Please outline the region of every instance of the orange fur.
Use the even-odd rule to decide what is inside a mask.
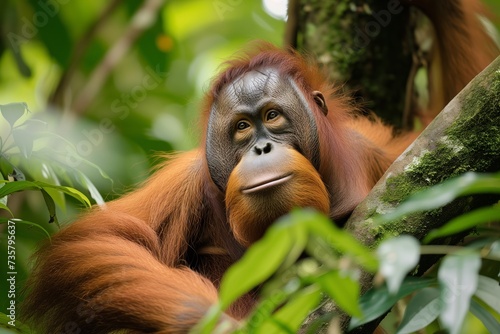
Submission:
[[[281,186],[279,190],[275,190],[271,194],[263,194],[242,196],[240,192],[242,176],[240,174],[239,166],[235,167],[229,179],[228,188],[226,192],[226,201],[229,223],[236,239],[245,246],[249,246],[263,235],[268,226],[281,216],[295,207],[312,207],[325,214],[329,214],[329,196],[319,174],[308,160],[295,150],[289,149],[291,158],[284,162],[286,169],[294,174],[294,178],[289,182]]]
[[[198,151],[193,151],[178,156],[160,170],[139,190],[109,204],[104,208],[97,208],[56,235],[51,242],[38,251],[38,259],[30,284],[31,293],[24,305],[26,321],[34,320],[39,330],[44,328],[46,333],[72,333],[79,329],[81,333],[106,333],[124,328],[141,332],[186,333],[193,327],[217,299],[217,290],[209,280],[187,267],[184,259],[190,246],[189,242],[202,228],[203,206],[208,204],[203,198],[204,188],[202,154]],[[240,257],[241,249],[236,243],[231,245],[211,237],[213,243],[221,242],[224,249],[234,250],[234,257]],[[225,253],[221,258],[221,272],[236,260]]]
[[[245,248],[237,239],[246,245],[262,234],[261,230],[251,230],[253,226],[268,225],[275,216],[273,211],[286,211],[294,205],[312,206],[329,213],[333,219],[344,219],[366,195],[392,162],[415,137],[414,132],[395,136],[391,128],[381,123],[354,116],[355,108],[347,97],[340,96],[324,78],[320,70],[294,52],[286,52],[264,43],[257,51],[229,62],[227,68],[215,80],[206,98],[202,117],[206,128],[211,107],[224,87],[246,72],[265,67],[274,67],[281,75],[291,78],[305,96],[317,122],[320,162],[316,170],[301,154],[293,153],[289,163],[300,172],[301,178],[283,192],[284,207],[268,206],[264,203],[238,199],[238,167],[234,171],[226,194],[221,193],[211,180],[203,147],[173,157],[139,189],[101,208],[96,208],[59,233],[36,253],[37,262],[28,284],[28,295],[22,309],[22,317],[42,333],[105,333],[116,331],[131,333],[187,333],[217,300],[217,289],[223,273],[242,256]],[[433,98],[431,108],[433,115],[499,52],[484,33],[471,10],[479,9],[477,1],[420,0],[418,4],[434,19],[439,40],[439,76],[432,88]],[[249,293],[232,306],[224,319],[236,325],[236,320],[246,315],[254,303],[254,296]],[[323,91],[329,111],[326,118],[311,96],[310,91]]]
[[[405,0],[403,2],[416,5],[428,16],[433,24],[435,33],[435,39],[431,55],[431,62],[428,70],[430,98],[428,109],[424,112],[423,117],[424,124],[428,124],[445,106],[459,92],[480,72],[494,60],[500,53],[499,46],[495,44],[484,28],[479,17],[487,18],[490,16],[484,5],[479,1],[472,0],[452,1],[421,0],[417,1]]]

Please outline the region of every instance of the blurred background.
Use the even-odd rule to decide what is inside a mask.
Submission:
[[[39,244],[85,209],[85,196],[94,204],[102,204],[132,189],[149,175],[163,153],[195,148],[202,132],[198,119],[202,97],[221,64],[254,40],[265,40],[282,46],[285,29],[287,0],[244,0],[121,0],[99,1],[67,0],[0,0],[0,180],[22,180],[42,182],[43,189],[25,187],[7,197],[3,195],[0,181],[0,281],[5,282],[9,269],[4,258],[8,245],[7,220],[16,217],[16,259],[17,285],[20,290],[29,271],[29,258]],[[8,304],[3,284],[0,290],[0,312],[4,312]],[[500,1],[486,0],[495,13],[500,13]],[[81,195],[63,187],[76,188]]]
[[[201,98],[220,65],[250,41],[259,39],[282,45],[286,11],[286,0],[247,1],[237,0],[194,0],[146,1],[124,0],[99,1],[63,0],[0,0],[0,144],[0,168],[2,179],[39,181],[76,188],[91,199],[92,204],[110,200],[132,188],[147,177],[161,152],[191,149],[197,145],[201,133],[198,120]],[[71,221],[84,207],[79,201],[56,190],[47,189],[55,204],[54,213],[39,191],[25,191],[13,193],[6,204],[14,216],[23,222],[16,224],[16,255],[17,283],[20,288],[28,271],[28,259],[38,243],[63,225]],[[7,250],[6,219],[13,216],[6,210],[0,210],[0,251],[3,260]],[[0,281],[5,282],[7,261],[0,261]],[[1,297],[0,308],[4,311],[8,301]]]

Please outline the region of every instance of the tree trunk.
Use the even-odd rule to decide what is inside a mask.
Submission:
[[[375,225],[372,218],[379,214],[391,211],[413,192],[439,183],[451,177],[457,176],[467,171],[486,172],[498,171],[500,166],[500,56],[456,96],[427,128],[422,134],[393,164],[373,189],[366,199],[359,205],[344,227],[365,245],[374,246],[385,237],[406,234],[412,235],[420,239],[432,230],[441,226],[454,217],[481,206],[493,204],[499,200],[498,196],[477,195],[464,197],[438,210],[414,214],[399,221],[380,226]],[[341,312],[331,303],[327,303],[307,318],[306,324],[327,312]],[[365,272],[360,281],[363,293],[372,286],[372,277]],[[351,333],[369,333],[378,325],[379,320],[355,330]],[[419,275],[435,263],[436,259],[423,259],[419,266]],[[342,318],[342,327],[346,329],[348,318],[345,314]],[[449,242],[458,243],[458,238]]]
[[[407,79],[412,80],[410,73],[412,65],[411,34],[406,33],[412,31],[409,18],[409,10],[397,1],[362,0],[341,0],[333,1],[311,0],[290,0],[289,17],[291,17],[288,28],[287,44],[313,54],[320,64],[326,68],[332,82],[345,83],[345,89],[354,95],[357,101],[367,108],[372,110],[390,124],[401,126],[406,94]]]

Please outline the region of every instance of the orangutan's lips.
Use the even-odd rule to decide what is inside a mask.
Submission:
[[[248,194],[268,189],[284,183],[291,179],[292,178],[292,174],[288,174],[284,175],[272,176],[256,183],[250,186],[242,188],[242,190],[241,190],[243,194]]]

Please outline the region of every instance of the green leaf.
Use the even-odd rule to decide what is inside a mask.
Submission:
[[[65,138],[55,133],[51,132],[41,132],[39,137],[48,137],[55,140],[59,141],[67,145],[67,153],[71,152],[72,157],[77,160],[78,164],[82,163],[92,168],[96,169],[103,178],[109,180],[113,185],[113,180],[102,168],[88,160],[79,155],[75,146],[69,141]],[[67,155],[63,155],[52,158],[58,162],[65,166],[70,168],[66,168],[65,172],[72,172],[76,179],[80,179],[78,173],[82,173],[79,170],[75,169],[73,164],[68,163]],[[47,155],[54,156],[53,151]]]
[[[262,331],[262,327],[267,328],[267,330],[275,330],[275,322],[270,323],[269,321],[276,310],[279,306],[284,304],[286,300],[290,297],[291,293],[285,292],[285,289],[276,289],[266,298],[260,300],[256,308],[252,311],[251,316],[247,318],[246,323],[243,329],[243,332],[250,334]],[[267,325],[265,324],[267,321]]]
[[[23,55],[22,51],[23,45],[19,45],[16,47],[11,44],[13,43],[7,43],[7,47],[11,50],[11,53],[16,63],[18,69],[21,75],[26,78],[30,78],[32,75],[32,71],[30,67],[26,62]]]
[[[7,120],[11,127],[13,127],[17,120],[21,118],[25,113],[28,108],[26,103],[22,102],[18,103],[12,103],[1,105],[0,106],[0,111],[5,119]]]
[[[271,276],[278,268],[287,266],[295,262],[302,253],[305,247],[307,240],[307,229],[309,221],[299,214],[291,214],[279,220],[269,228],[263,238],[250,247],[240,261],[235,264],[227,271],[222,280],[220,291],[220,300],[223,310],[236,299]]]
[[[0,188],[0,198],[4,197],[12,193],[27,190],[39,190],[41,187],[35,183],[30,181],[8,181],[0,180],[0,183],[4,183],[4,186]]]
[[[38,181],[6,181],[0,180],[0,183],[5,183],[4,186],[0,188],[0,198],[12,193],[20,191],[29,190],[39,190],[43,188],[49,188],[56,189],[64,193],[73,197],[88,207],[92,206],[91,205],[89,200],[84,194],[77,190],[69,187],[50,184],[44,182]]]
[[[246,293],[268,278],[279,268],[293,246],[293,241],[286,229],[277,228],[278,225],[273,225],[264,236],[264,237],[251,246],[240,260],[229,268],[222,279],[219,296],[222,309],[225,309],[239,297]]]
[[[213,304],[208,310],[205,315],[198,324],[194,327],[190,333],[197,334],[210,334],[214,333],[214,329],[223,313],[221,309],[220,304]]]
[[[425,327],[435,320],[439,315],[441,310],[440,291],[436,288],[425,288],[416,293],[414,297],[410,301],[407,306],[402,320],[399,326],[396,334],[406,334],[415,332]]]
[[[37,164],[32,164],[31,162],[39,160],[34,154],[30,159],[30,167],[26,166],[26,169],[29,169],[29,172],[34,179],[42,181],[51,184],[57,185],[61,185],[59,178],[52,166],[43,161],[43,160]],[[51,196],[54,201],[62,210],[66,210],[66,201],[64,193],[61,192],[55,189],[51,189],[47,188],[46,191]]]
[[[16,218],[6,218],[0,217],[0,224],[5,224],[11,221],[15,222],[16,224],[19,223],[31,226],[38,228],[44,232],[47,235],[48,239],[51,239],[51,236],[49,232],[40,225],[39,224],[24,220]]]
[[[283,268],[286,268],[290,266],[301,256],[305,249],[308,241],[307,225],[303,221],[290,219],[289,221],[287,215],[284,218],[277,221],[274,225],[278,229],[286,229],[289,236],[293,241],[291,249],[289,251],[288,255],[282,265]]]
[[[96,169],[103,178],[109,180],[113,185],[113,181],[112,179],[102,168],[86,159],[84,159],[80,157],[81,160],[84,164],[93,168]]]
[[[464,214],[451,220],[443,226],[438,229],[432,231],[425,237],[423,242],[427,243],[431,241],[436,238],[441,237],[452,235],[472,228],[478,225],[494,221],[498,221],[500,218],[500,206],[494,205],[495,206],[481,208]]]
[[[330,245],[340,253],[353,256],[356,261],[367,270],[374,273],[378,267],[378,262],[373,252],[363,245],[348,232],[339,228],[323,214],[310,209],[292,210],[291,216],[295,215],[296,219],[307,222],[310,233],[320,237],[327,241]]]
[[[49,131],[40,131],[39,135],[40,137],[41,138],[46,137],[56,141],[60,143],[63,143],[67,145],[71,150],[75,152],[75,156],[77,154],[76,152],[77,150],[75,146],[72,142],[60,135],[56,133]]]
[[[379,317],[388,311],[397,301],[413,292],[430,286],[436,283],[435,279],[426,278],[406,277],[397,294],[389,294],[387,286],[369,290],[366,294],[361,297],[360,302],[361,309],[363,316],[362,318],[353,317],[350,322],[349,329],[350,330],[373,320]]]
[[[77,171],[78,179],[81,185],[88,189],[92,198],[95,200],[96,204],[101,205],[105,203],[105,202],[97,188],[95,186],[89,178],[83,173],[79,171]]]
[[[5,197],[0,197],[0,209],[1,209],[5,210],[9,212],[12,217],[13,215],[13,214],[10,209],[7,205],[8,200],[8,196],[3,196]],[[5,184],[6,183],[0,183],[0,188],[2,188]]]
[[[13,214],[10,209],[7,205],[1,202],[0,203],[0,210],[4,210],[8,211],[11,216],[12,218],[13,216]]]
[[[481,264],[481,259],[479,254],[474,252],[464,252],[462,253],[456,253],[445,257],[438,271],[438,279],[440,284],[443,303],[442,311],[439,318],[442,325],[446,329],[452,334],[459,334],[464,319],[469,307],[471,298],[477,288],[478,282],[478,274]]]
[[[482,193],[500,193],[500,173],[494,174],[481,174],[472,172],[468,172],[460,176],[446,181],[440,184],[427,189],[410,196],[410,198],[400,205],[393,211],[377,218],[376,221],[380,223],[393,221],[401,218],[409,214],[421,211],[435,209],[443,206],[461,196]]]
[[[470,309],[471,313],[479,319],[491,334],[500,334],[500,324],[497,320],[491,313],[490,311],[486,309],[479,303],[473,299],[471,300]]]
[[[489,254],[498,258],[500,258],[500,241],[496,241],[492,243],[489,250]]]
[[[19,34],[19,28],[22,24],[21,20],[20,22],[21,17],[14,3],[10,3],[10,5],[6,8],[0,8],[0,11],[3,13],[2,18],[3,31],[13,33],[12,38],[9,43],[5,43],[7,48],[11,50],[11,53],[16,63],[18,69],[20,73],[23,77],[27,78],[31,77],[32,73],[31,69],[27,64],[23,56],[22,51],[24,44],[25,40],[23,36]],[[9,2],[4,1],[3,4],[9,4]],[[2,52],[1,48],[0,46],[0,55]]]
[[[7,316],[7,315],[2,312],[0,312],[0,334],[20,334],[18,333],[25,334],[32,333],[28,326],[22,323],[18,320],[15,320],[15,327],[10,325],[9,322],[13,321]]]
[[[19,149],[23,156],[27,159],[29,159],[33,150],[33,133],[27,130],[20,128],[15,128],[12,133],[14,141],[19,148]]]
[[[312,285],[299,291],[283,306],[273,314],[271,318],[260,327],[257,333],[267,334],[276,333],[278,334],[283,333],[297,333],[305,317],[318,305],[321,300],[321,292],[317,286]]]
[[[333,269],[338,269],[338,262],[341,255],[337,251],[333,249],[331,245],[323,238],[316,235],[312,235],[314,236],[310,236],[305,250],[312,258],[316,260],[320,263],[326,266],[326,268]]]
[[[348,273],[344,273],[337,270],[333,270],[318,278],[317,282],[321,287],[335,302],[335,303],[351,316],[361,317],[362,313],[358,303],[360,292],[360,287],[358,282],[354,279]]]
[[[56,189],[74,198],[80,202],[88,207],[91,207],[91,204],[88,198],[82,193],[76,189],[70,187],[57,185],[49,184],[44,182],[36,181],[34,183],[45,189],[45,188],[49,188]]]
[[[25,121],[22,125],[25,129],[30,131],[33,132],[41,132],[47,130],[48,126],[48,123],[39,119],[31,118]]]
[[[417,239],[408,235],[402,235],[397,237],[386,240],[381,243],[377,249],[377,253],[380,266],[379,273],[385,278],[390,293],[393,294],[397,292],[404,278],[418,263],[420,256],[420,245]]]
[[[475,292],[475,296],[480,299],[498,313],[500,314],[500,286],[498,281],[488,277],[480,275],[478,278],[478,284],[477,289]]]
[[[59,222],[57,218],[56,208],[55,203],[52,197],[48,194],[46,190],[42,188],[40,190],[42,194],[48,210],[49,212],[50,217],[49,219],[49,223],[54,223],[58,226],[59,226]]]

